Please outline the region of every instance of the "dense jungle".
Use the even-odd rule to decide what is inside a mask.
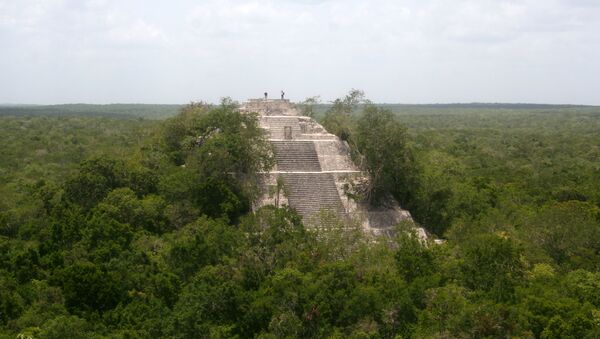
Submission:
[[[600,338],[600,107],[586,106],[479,104],[435,105],[378,105],[370,102],[356,90],[326,105],[313,98],[300,103],[301,109],[348,143],[355,159],[373,180],[364,198],[377,205],[393,196],[431,236],[423,242],[403,223],[391,239],[374,238],[339,220],[317,229],[306,227],[293,209],[267,207],[251,212],[251,203],[256,194],[256,173],[271,168],[273,159],[254,115],[239,114],[233,101],[225,98],[220,104],[5,106],[0,109],[0,338],[474,338]]]

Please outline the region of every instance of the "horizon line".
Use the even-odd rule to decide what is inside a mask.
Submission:
[[[393,105],[418,106],[471,105],[518,105],[541,106],[561,106],[584,107],[600,107],[600,104],[586,104],[564,103],[552,103],[530,102],[487,102],[483,101],[459,102],[440,102],[418,103],[390,102],[376,102],[372,101],[371,103],[377,105]],[[184,106],[193,102],[201,102],[202,100],[197,101],[191,100],[184,103],[156,103],[134,102],[120,102],[100,103],[78,102],[52,103],[12,103],[8,102],[4,103],[0,103],[0,107],[31,107],[54,106],[80,105],[99,106],[122,105],[142,105],[153,106],[151,105]],[[329,105],[333,103],[332,101],[318,103],[317,105]],[[233,100],[237,103],[242,103],[251,99],[261,99],[259,98],[250,98],[243,101]],[[216,105],[220,104],[217,102],[206,102],[209,104]],[[290,102],[299,104],[301,101],[296,102],[292,101]]]

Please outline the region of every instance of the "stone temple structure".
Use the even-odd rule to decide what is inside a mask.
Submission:
[[[347,144],[334,135],[329,133],[312,118],[300,115],[294,104],[286,100],[252,99],[241,105],[241,111],[258,113],[260,123],[273,147],[276,165],[272,171],[264,174],[262,197],[255,207],[271,204],[288,205],[296,210],[303,218],[305,224],[318,227],[324,216],[332,213],[339,218],[351,220],[360,224],[365,231],[378,235],[391,235],[395,225],[404,220],[412,220],[408,211],[403,210],[394,202],[385,208],[375,209],[352,198],[352,189],[356,184],[365,179],[364,175],[351,160],[350,151]]]

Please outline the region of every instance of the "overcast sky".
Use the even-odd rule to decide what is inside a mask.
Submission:
[[[99,0],[0,0],[0,103],[30,103],[43,104],[83,102],[88,103],[184,103],[194,100],[218,101],[220,97],[229,96],[237,100],[261,96],[264,90],[277,97],[282,88],[293,101],[320,94],[325,101],[342,96],[351,88],[363,89],[372,101],[410,103],[484,102],[511,102],[600,104],[600,0],[368,0],[272,0],[252,1],[218,0],[197,1]]]

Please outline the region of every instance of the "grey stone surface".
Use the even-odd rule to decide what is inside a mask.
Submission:
[[[334,177],[329,173],[288,173],[282,174],[287,190],[289,205],[298,211],[305,219],[309,219],[316,214],[322,209],[334,210],[341,215],[345,212],[343,208],[335,182]]]
[[[347,189],[368,179],[351,160],[348,144],[328,132],[313,119],[300,115],[294,104],[286,100],[251,99],[239,107],[242,112],[259,114],[259,122],[273,146],[277,166],[269,173],[264,173],[261,199],[255,204],[255,208],[269,204],[288,204],[297,211],[310,226],[320,227],[315,218],[323,209],[334,212],[339,218],[345,219],[349,218],[360,223],[365,231],[376,235],[391,236],[396,225],[405,220],[413,221],[409,212],[402,209],[394,200],[384,208],[374,209],[361,201],[355,201]],[[282,177],[285,188],[279,195],[275,194],[277,177]],[[424,230],[418,229],[422,237],[426,237]],[[286,138],[286,128],[289,132]]]
[[[321,167],[314,143],[313,141],[299,141],[289,140],[282,141],[279,140],[275,141],[271,141],[276,158],[277,170],[282,171],[314,171],[319,172],[321,171]]]

